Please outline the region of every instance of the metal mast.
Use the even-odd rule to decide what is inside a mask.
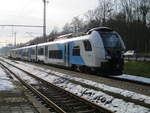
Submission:
[[[43,14],[44,12],[43,17],[43,37],[45,42],[46,40],[46,0],[43,0],[44,5]]]

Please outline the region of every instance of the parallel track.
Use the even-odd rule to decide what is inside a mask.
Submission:
[[[5,66],[6,65],[1,64],[5,69],[11,73],[25,86],[34,94],[40,99],[40,102],[42,99],[42,103],[46,105],[46,106],[51,112],[58,113],[113,113],[113,112],[101,106],[95,104],[83,98],[71,93],[71,92],[65,90],[46,81],[26,71],[7,62],[4,62],[20,70],[30,76],[37,80],[40,84],[39,83],[36,87],[34,86],[30,86],[32,85],[28,84],[18,76],[12,71]]]

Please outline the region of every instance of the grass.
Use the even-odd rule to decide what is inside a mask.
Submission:
[[[150,78],[150,62],[135,61],[128,61],[130,62],[126,62],[124,68],[124,72],[122,73],[129,74],[139,76],[146,77]]]

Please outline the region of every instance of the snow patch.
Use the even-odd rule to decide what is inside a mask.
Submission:
[[[0,68],[0,91],[9,90],[13,89],[14,88],[14,84],[13,86],[12,82],[9,81],[10,79],[7,74],[6,74],[2,68]]]
[[[141,77],[132,75],[123,74],[119,76],[112,76],[115,78],[121,78],[129,80],[132,80],[144,83],[150,84],[150,78]]]

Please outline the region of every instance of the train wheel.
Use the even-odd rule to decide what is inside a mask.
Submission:
[[[76,65],[72,65],[71,68],[71,70],[75,71],[76,69],[77,71],[77,66]]]
[[[88,72],[88,67],[84,66],[80,66],[79,69],[79,71],[84,73]]]

